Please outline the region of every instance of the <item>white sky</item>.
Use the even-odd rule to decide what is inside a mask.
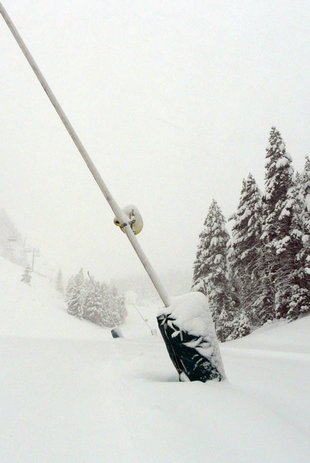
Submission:
[[[111,0],[61,0],[4,0],[3,2],[44,74],[120,205],[136,203],[143,215],[146,226],[139,239],[158,272],[170,269],[191,270],[200,231],[212,198],[216,199],[227,218],[237,207],[242,179],[251,171],[263,189],[265,149],[271,125],[276,125],[282,134],[297,169],[302,169],[304,157],[310,153],[310,33],[310,1],[267,1]],[[142,272],[141,266],[123,235],[112,224],[113,215],[87,170],[4,22],[0,20],[0,162],[1,168],[0,203],[33,244],[40,248],[53,265],[61,265],[66,272],[75,272],[81,266],[106,279]]]

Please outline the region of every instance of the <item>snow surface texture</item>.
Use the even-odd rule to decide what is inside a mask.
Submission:
[[[30,287],[20,282],[23,269],[0,259],[0,350],[1,366],[0,399],[1,406],[0,463],[103,463],[204,463],[208,461],[219,463],[310,463],[309,421],[310,357],[310,316],[289,324],[272,325],[243,339],[222,345],[221,349],[228,380],[218,383],[180,383],[160,336],[151,336],[149,329],[133,306],[128,307],[129,317],[122,330],[126,338],[112,339],[109,331],[68,315],[61,300],[45,280],[34,275]],[[155,308],[139,307],[140,312],[156,327]]]

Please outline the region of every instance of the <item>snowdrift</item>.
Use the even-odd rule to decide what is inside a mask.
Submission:
[[[1,367],[0,400],[1,406],[0,461],[4,463],[56,462],[61,463],[103,462],[116,463],[204,463],[208,461],[219,463],[308,463],[310,459],[309,429],[310,353],[310,317],[288,324],[277,324],[263,329],[244,339],[221,345],[221,351],[228,380],[218,383],[180,383],[160,336],[150,336],[142,320],[131,306],[128,322],[122,329],[127,338],[112,339],[109,331],[67,315],[61,300],[44,279],[34,278],[31,288],[19,282],[22,269],[0,259],[0,349]],[[146,316],[146,307],[140,308]]]

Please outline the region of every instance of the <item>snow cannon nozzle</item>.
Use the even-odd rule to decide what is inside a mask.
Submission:
[[[129,224],[135,235],[139,234],[142,230],[143,226],[143,222],[142,217],[137,207],[133,205],[127,205],[129,206],[125,206],[122,210],[124,214],[128,219],[128,223],[121,223],[118,218],[114,217],[114,224],[117,226],[124,232],[124,228]]]

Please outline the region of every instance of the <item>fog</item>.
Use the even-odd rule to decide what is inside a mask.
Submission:
[[[310,50],[309,30],[310,5],[308,1],[171,1],[125,0],[101,1],[15,0],[4,4],[114,196],[121,206],[131,203],[138,205],[146,224],[138,239],[160,275],[170,271],[181,271],[190,274],[200,231],[212,198],[217,200],[227,218],[237,207],[242,180],[251,171],[263,190],[265,153],[271,126],[275,125],[281,132],[296,169],[302,170],[305,156],[310,154],[310,94],[309,90]],[[123,234],[113,224],[113,214],[84,164],[4,22],[0,20],[0,160],[1,164],[0,203],[32,245],[40,248],[49,263],[69,273],[84,267],[100,278],[121,278],[142,273],[143,269]]]

